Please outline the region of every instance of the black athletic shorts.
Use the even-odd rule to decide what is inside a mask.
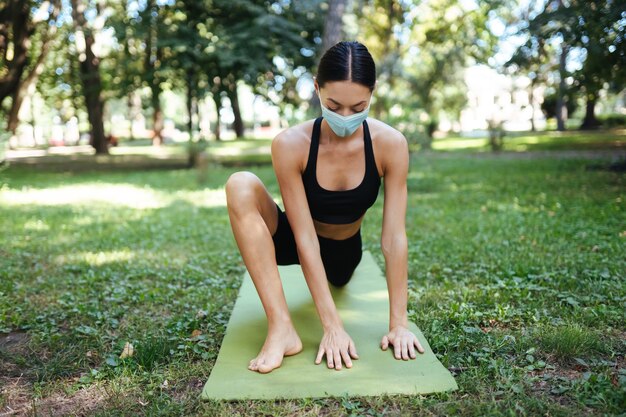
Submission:
[[[317,235],[320,248],[320,253],[326,273],[328,281],[335,286],[342,286],[348,283],[355,269],[361,260],[362,254],[362,246],[361,231],[360,230],[352,236],[343,240],[337,240],[324,237]],[[278,226],[276,231],[272,238],[275,246],[276,260],[278,265],[283,265],[300,264],[294,236],[286,215],[276,203],[278,214]]]

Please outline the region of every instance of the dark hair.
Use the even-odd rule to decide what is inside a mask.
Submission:
[[[326,82],[339,81],[352,81],[364,85],[373,91],[376,80],[376,70],[374,61],[366,46],[357,41],[341,41],[330,48],[324,53],[319,62],[316,79],[321,89]]]

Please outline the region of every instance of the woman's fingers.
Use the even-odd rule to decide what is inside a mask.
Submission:
[[[352,367],[352,359],[358,359],[358,354],[354,343],[344,330],[343,335],[340,331],[339,334],[331,332],[326,333],[320,343],[315,363],[318,364],[323,360],[323,356],[326,355],[327,368],[342,369],[343,365],[349,368]]]
[[[339,349],[337,349],[333,351],[334,353],[334,362],[335,368],[336,370],[340,370],[342,367],[341,357],[341,353]]]
[[[401,342],[397,339],[392,342],[394,347],[394,354],[396,359],[401,359]]]
[[[403,338],[401,342],[401,348],[402,358],[403,360],[407,360],[409,359],[408,354],[408,340],[405,338]]]
[[[358,359],[358,354],[354,343],[351,339],[349,345],[350,356],[351,355],[353,359]]]
[[[413,342],[409,343],[408,344],[408,349],[410,358],[413,359],[416,357],[415,351],[414,344]]]
[[[414,343],[420,353],[424,353],[424,350],[417,338],[415,338],[414,341]]]
[[[316,356],[315,364],[320,364],[323,356],[324,355],[324,351],[322,347],[320,347],[318,351],[317,358]]]
[[[347,349],[341,351],[341,354],[343,361],[348,369],[352,367],[352,364],[349,353],[349,349]]]
[[[389,340],[387,336],[385,335],[382,340],[381,347],[384,351],[385,350],[387,349],[389,344]]]

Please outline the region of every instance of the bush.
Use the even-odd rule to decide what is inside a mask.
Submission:
[[[622,127],[626,127],[626,114],[609,114],[597,116],[598,121],[601,123],[603,127],[607,128]]]

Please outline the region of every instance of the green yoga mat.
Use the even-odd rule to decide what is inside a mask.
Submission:
[[[408,361],[394,359],[392,345],[384,352],[380,347],[380,342],[388,328],[388,296],[385,278],[369,251],[364,251],[362,259],[349,283],[341,289],[329,285],[345,328],[355,343],[359,356],[351,368],[331,369],[327,367],[325,355],[320,365],[314,363],[323,331],[300,265],[278,266],[291,316],[303,344],[303,351],[293,356],[285,357],[280,367],[264,375],[247,369],[249,361],[258,354],[266,338],[267,322],[262,305],[250,276],[246,273],[216,362],[202,393],[202,398],[223,400],[242,399],[265,399],[346,396],[365,396],[389,394],[420,394],[459,389],[450,372],[436,358],[424,336],[414,323],[410,322],[410,328],[418,338],[425,352]]]

